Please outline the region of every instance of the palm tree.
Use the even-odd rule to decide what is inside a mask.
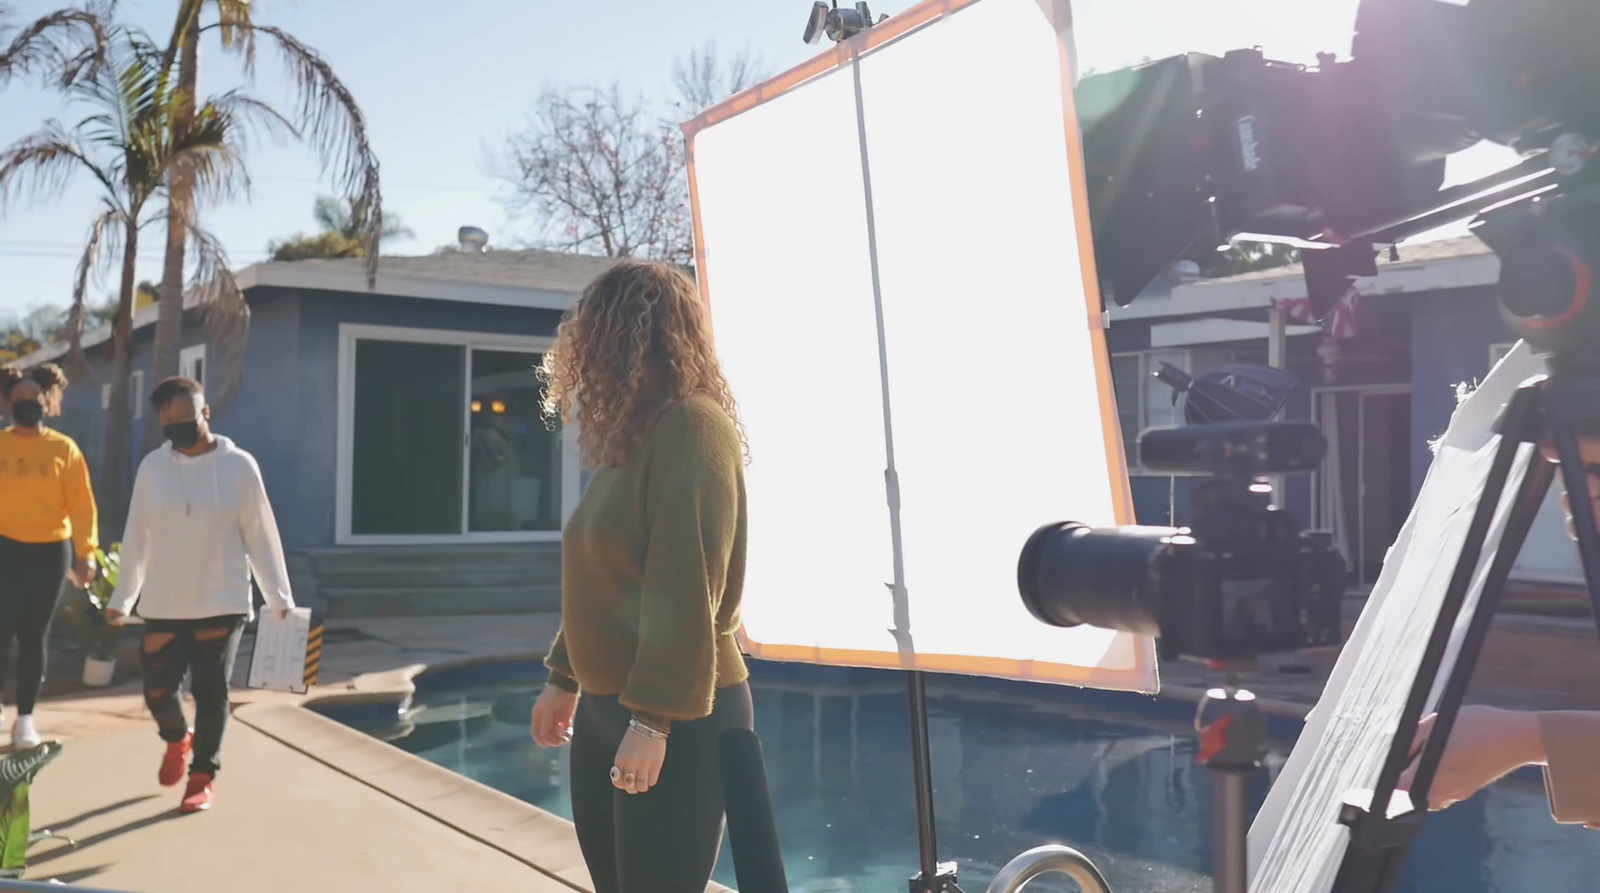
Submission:
[[[93,218],[76,272],[67,326],[71,360],[80,365],[89,278],[118,260],[121,272],[112,329],[111,401],[105,436],[105,461],[101,479],[107,529],[120,530],[127,492],[130,435],[129,386],[138,243],[143,228],[172,217],[162,203],[172,170],[180,165],[190,172],[197,194],[209,198],[232,194],[248,185],[241,153],[249,131],[259,130],[270,135],[295,133],[293,125],[269,107],[235,91],[211,98],[194,109],[190,128],[176,128],[173,121],[182,112],[160,49],[139,31],[121,27],[112,34],[106,64],[82,74],[67,87],[70,98],[87,107],[88,114],[71,129],[54,120],[0,152],[0,208],[22,193],[44,201],[56,196],[74,175],[88,175],[100,189],[100,210]],[[219,242],[202,228],[190,227],[189,237],[197,252],[197,280],[205,285],[206,302],[220,310],[207,316],[229,320],[243,300]]]
[[[254,23],[250,0],[180,0],[172,34],[164,53],[162,70],[177,77],[172,91],[178,107],[171,123],[179,140],[197,124],[194,114],[200,43],[206,32],[217,31],[223,49],[239,57],[247,76],[253,74],[258,40],[276,46],[292,74],[298,99],[297,122],[325,164],[334,169],[339,186],[370,212],[359,238],[366,254],[369,285],[375,283],[378,241],[383,229],[378,163],[370,145],[364,117],[352,95],[321,56],[283,30]],[[193,172],[181,163],[170,170],[168,223],[153,361],[157,379],[177,374],[187,248],[193,247],[187,231],[196,225]],[[221,400],[237,380],[249,308],[241,302],[235,309],[243,316],[232,324],[240,333],[237,351],[222,351],[223,393],[213,395]],[[145,432],[146,446],[153,448],[160,440],[158,419],[149,415]],[[207,8],[215,9],[216,19],[208,24],[201,20]]]
[[[365,256],[364,236],[370,218],[361,199],[340,200],[327,196],[318,196],[312,214],[321,229],[316,235],[308,236],[299,233],[285,240],[269,242],[268,250],[273,260],[288,261]],[[390,215],[385,218],[379,238],[380,242],[396,239],[411,238],[416,235],[396,216]]]
[[[16,75],[40,72],[48,74],[51,79],[66,83],[76,79],[82,71],[93,68],[103,62],[107,35],[106,19],[115,3],[107,2],[92,8],[66,8],[48,14],[19,29],[8,27],[6,22],[13,17],[8,3],[0,3],[0,85]]]

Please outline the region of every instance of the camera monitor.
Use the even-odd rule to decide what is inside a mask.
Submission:
[[[1147,637],[1089,627],[1057,630],[1035,622],[1016,598],[1016,549],[1039,525],[1065,516],[1102,526],[1134,520],[1095,282],[1071,79],[1065,0],[939,0],[896,14],[803,65],[731,99],[684,126],[690,146],[700,284],[710,308],[718,350],[749,436],[749,545],[743,637],[750,654],[765,659],[964,673],[1143,691],[1157,688],[1153,645]]]

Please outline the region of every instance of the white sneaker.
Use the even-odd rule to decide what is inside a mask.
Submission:
[[[13,739],[14,750],[20,751],[35,747],[42,743],[42,739],[35,728],[32,715],[18,715],[13,730]]]

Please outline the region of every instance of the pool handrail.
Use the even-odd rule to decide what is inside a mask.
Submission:
[[[1028,883],[1042,875],[1052,873],[1064,874],[1078,884],[1083,893],[1111,893],[1111,889],[1100,872],[1089,859],[1077,850],[1061,845],[1045,845],[1020,854],[1005,865],[987,888],[987,893],[1016,893]]]

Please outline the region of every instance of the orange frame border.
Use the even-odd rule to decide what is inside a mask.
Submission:
[[[1035,0],[1055,32],[1060,64],[1062,107],[1085,308],[1086,324],[1090,327],[1103,434],[1119,525],[1134,523],[1133,503],[1120,421],[1117,415],[1092,236],[1081,135],[1073,94],[1076,68],[1070,0]],[[790,69],[716,104],[680,126],[685,138],[691,218],[695,240],[696,277],[703,300],[709,305],[710,295],[694,157],[694,139],[699,132],[778,97],[818,77],[841,69],[857,58],[982,0],[926,0]],[[926,671],[1004,676],[1104,688],[1124,688],[1106,684],[1105,676],[1122,672],[1011,659],[970,657],[916,652],[916,667]],[[896,653],[808,647],[760,645],[749,640],[741,627],[737,636],[746,652],[759,659],[901,669],[905,666]],[[1159,687],[1152,643],[1143,640],[1135,656],[1135,673],[1149,668]]]

